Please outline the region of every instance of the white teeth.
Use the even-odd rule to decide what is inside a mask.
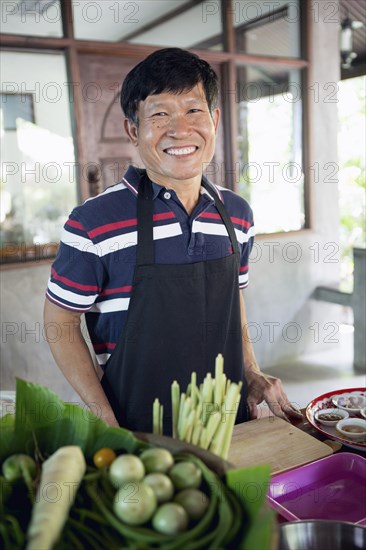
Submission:
[[[176,149],[177,148],[171,149],[167,149],[166,152],[167,153],[171,155],[187,155],[193,153],[196,149],[196,147],[184,147],[186,148]]]

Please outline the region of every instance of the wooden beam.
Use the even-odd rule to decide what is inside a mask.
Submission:
[[[313,189],[315,184],[314,179],[314,171],[310,169],[314,163],[313,137],[315,129],[313,107],[310,93],[302,93],[303,101],[303,132],[303,145],[302,149],[303,153],[303,157],[302,161],[305,181],[304,188],[305,229],[314,229],[314,218]],[[308,62],[308,66],[303,76],[302,85],[305,90],[308,90],[309,85],[313,80],[312,70],[314,54],[312,45],[313,19],[312,0],[306,0],[304,4],[300,3],[300,8],[302,12],[301,42],[302,54]]]
[[[63,35],[65,38],[74,39],[73,11],[72,4],[72,0],[64,0],[60,3],[61,5],[61,11],[62,21]]]
[[[57,38],[43,37],[23,36],[7,34],[2,34],[0,37],[0,44],[5,48],[63,50],[69,47],[73,47],[80,53],[107,55],[135,58],[142,58],[161,48],[161,46],[152,46],[137,44],[132,44],[125,42],[117,42],[77,40],[68,38]],[[301,69],[308,66],[309,62],[304,59],[299,59],[280,57],[249,55],[231,52],[206,50],[198,50],[189,48],[189,50],[205,58],[208,62],[217,63],[222,63],[232,59],[241,65],[270,65],[274,67],[283,67],[291,69]]]
[[[224,50],[230,52],[235,52],[235,32],[232,19],[233,9],[232,0],[221,0],[222,26],[223,34]]]

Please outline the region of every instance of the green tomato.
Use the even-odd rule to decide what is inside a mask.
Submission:
[[[157,500],[154,491],[148,485],[138,482],[131,482],[126,484],[118,490],[114,498],[113,509],[117,517],[127,524],[132,525],[141,525],[150,520],[157,507]]]
[[[109,470],[109,477],[112,484],[115,488],[118,488],[129,482],[137,482],[143,479],[145,473],[145,469],[143,463],[137,456],[130,454],[125,454],[117,457],[111,464]]]
[[[194,464],[190,462],[186,461],[182,461],[175,464],[169,471],[169,475],[176,489],[180,490],[188,488],[197,488],[201,485],[202,475],[201,470]]]
[[[170,501],[172,499],[174,492],[174,487],[172,482],[170,478],[166,475],[158,472],[148,474],[143,480],[143,483],[149,485],[153,490],[156,496],[159,503]]]
[[[158,472],[162,473],[166,473],[174,464],[174,460],[172,454],[168,450],[161,448],[152,448],[144,451],[140,456],[141,459],[144,464],[147,473]]]
[[[197,489],[184,489],[177,494],[174,498],[174,502],[180,504],[186,511],[190,520],[197,521],[204,515],[208,507],[209,500],[206,494],[201,491]]]
[[[155,530],[161,533],[169,535],[175,535],[186,531],[188,526],[188,515],[182,506],[174,502],[170,502],[161,505],[157,510],[152,519],[152,524]]]

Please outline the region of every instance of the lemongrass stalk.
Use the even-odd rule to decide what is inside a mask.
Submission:
[[[192,401],[192,405],[193,409],[196,405],[197,399],[196,391],[197,387],[197,377],[196,372],[192,372],[191,377],[191,393],[190,393]]]
[[[180,395],[180,400],[178,417],[177,432],[177,437],[180,438],[181,426],[183,419],[183,410],[184,404],[186,397],[186,393],[184,392],[183,391]]]
[[[220,412],[216,411],[211,415],[209,419],[206,427],[207,443],[208,447],[207,448],[209,447],[214,436],[220,424],[222,418]]]
[[[227,459],[229,453],[235,421],[237,414],[241,397],[239,390],[238,389],[237,398],[235,404],[235,413],[230,414],[228,420],[228,424],[224,439],[222,451],[221,455],[223,459]]]
[[[202,397],[198,387],[197,386],[194,388],[194,392],[196,403],[197,404],[199,405],[201,403],[202,399]]]
[[[212,396],[213,390],[212,392],[213,383],[211,373],[207,373],[203,383],[203,388],[201,393],[202,395],[202,399],[203,403],[211,403],[212,401]]]
[[[164,406],[162,405],[160,405],[159,412],[159,435],[163,435],[163,422]]]
[[[229,391],[222,406],[222,421],[217,430],[214,436],[209,449],[213,453],[223,457],[223,453],[224,445],[227,439],[226,437],[226,433],[230,428],[229,417],[234,417],[234,421],[232,425],[234,425],[237,411],[236,406],[237,400],[238,402],[239,386],[235,383],[231,383]],[[232,431],[229,438],[231,442],[231,437]],[[231,414],[228,414],[228,411],[231,411]]]
[[[218,354],[216,358],[215,365],[215,382],[214,397],[214,401],[219,407],[222,402],[223,388],[223,358],[222,354]]]
[[[227,378],[224,372],[222,375],[222,381],[221,388],[222,392],[221,397],[221,403],[223,403],[225,399],[226,395],[226,392]]]
[[[193,429],[192,438],[192,444],[197,445],[199,445],[201,432],[203,427],[202,423],[199,418],[198,415],[195,420],[195,424]]]
[[[156,398],[153,403],[153,434],[159,434],[160,418],[160,403],[158,398]]]
[[[180,392],[180,388],[178,382],[174,381],[171,387],[172,410],[172,437],[177,439],[178,433],[178,426],[179,410]]]
[[[190,444],[192,437],[193,429],[194,429],[196,414],[196,412],[193,408],[189,413],[185,428],[186,432],[183,440]]]
[[[200,400],[196,408],[196,417],[201,423],[202,425],[202,401]]]
[[[189,414],[191,410],[191,398],[186,396],[178,422],[178,435],[179,439],[184,440],[186,432],[187,432],[187,426],[186,426]]]
[[[208,442],[207,432],[207,428],[203,426],[200,435],[199,446],[203,449],[207,450],[209,445]]]

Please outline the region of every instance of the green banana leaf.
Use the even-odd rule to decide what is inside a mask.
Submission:
[[[12,454],[22,452],[32,455],[37,448],[45,459],[61,446],[74,444],[81,447],[87,460],[91,461],[95,452],[103,446],[136,454],[151,445],[138,439],[133,433],[125,429],[109,426],[87,409],[81,406],[64,402],[55,393],[40,385],[17,379],[15,415],[7,415],[0,420],[0,462]],[[226,486],[234,492],[243,506],[243,515],[249,515],[249,527],[240,546],[241,550],[270,550],[274,531],[274,513],[266,507],[266,494],[270,477],[269,467],[265,466],[227,470],[224,479]]]
[[[1,437],[0,450],[0,461],[4,460],[8,455],[18,452],[34,453],[36,441],[42,454],[46,457],[54,452],[61,446],[75,444],[80,446],[88,460],[92,459],[94,452],[103,447],[109,447],[115,449],[121,449],[133,453],[148,445],[138,440],[130,431],[121,428],[113,427],[107,425],[85,407],[63,402],[54,392],[42,386],[17,379],[15,416],[8,415],[2,418],[0,422]]]

